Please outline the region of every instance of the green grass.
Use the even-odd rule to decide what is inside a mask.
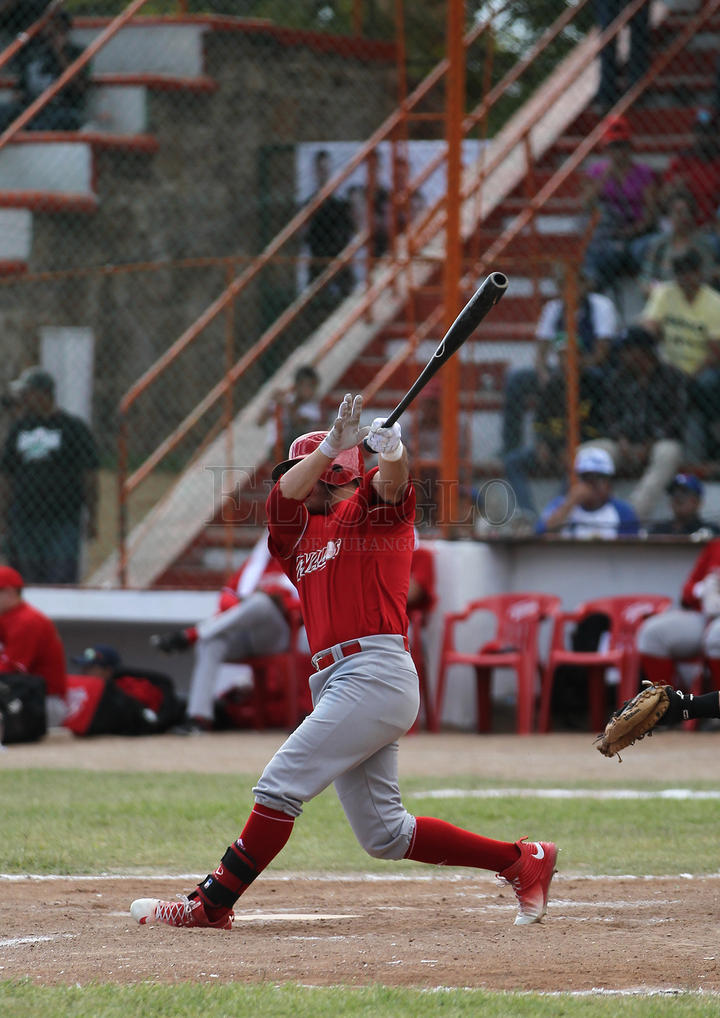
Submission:
[[[12,873],[186,872],[204,873],[219,860],[227,844],[239,834],[252,803],[253,777],[180,774],[135,774],[32,770],[0,773],[0,815],[2,819],[0,871]],[[436,816],[490,837],[512,840],[524,835],[555,841],[561,846],[560,867],[566,872],[619,874],[717,873],[717,846],[720,841],[720,801],[625,801],[530,799],[521,797],[432,799],[420,794],[436,787],[479,787],[478,781],[412,779],[403,783],[405,804],[414,814]],[[307,806],[288,845],[272,865],[275,870],[334,871],[381,871],[423,869],[419,864],[382,862],[369,858],[356,843],[333,791],[328,790]],[[709,787],[705,781],[692,787]],[[667,787],[667,782],[647,787]]]
[[[251,1015],[255,1018],[423,1018],[466,1018],[559,1018],[660,1018],[706,1018],[718,1014],[718,1001],[690,993],[675,996],[590,998],[561,995],[546,996],[463,990],[420,991],[381,987],[357,989],[326,988],[320,989],[292,986],[243,986],[236,984],[210,987],[187,984],[171,986],[144,985],[133,987],[90,985],[83,987],[41,988],[28,983],[0,983],[0,1013],[17,1018],[51,1015],[55,1018],[228,1018],[237,1015]]]

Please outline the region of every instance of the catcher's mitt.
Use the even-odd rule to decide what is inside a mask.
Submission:
[[[646,735],[651,735],[655,726],[667,711],[670,704],[670,699],[666,686],[654,684],[645,680],[643,684],[645,688],[613,714],[607,724],[604,731],[595,741],[599,752],[608,757],[617,756],[620,763],[619,751],[629,746]]]

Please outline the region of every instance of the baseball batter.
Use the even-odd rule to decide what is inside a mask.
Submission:
[[[398,785],[398,738],[412,726],[419,707],[418,678],[408,647],[406,604],[414,536],[415,494],[398,423],[386,429],[380,417],[368,428],[360,428],[362,398],[346,395],[330,432],[312,432],[293,441],[288,459],[274,468],[276,483],[268,499],[269,547],[298,591],[316,672],[310,680],[314,709],[274,755],[254,789],[255,805],[239,838],[229,846],[218,867],[187,896],[175,902],[146,898],[133,901],[130,912],[140,923],[161,922],[171,926],[231,928],[235,902],[285,845],[304,804],[333,783],[356,837],[370,856],[494,870],[512,885],[518,901],[516,925],[538,923],[545,913],[558,850],[551,842],[502,842],[486,838],[434,818],[412,816],[403,806]],[[360,444],[367,437],[367,443],[379,455],[379,466],[365,475]]]

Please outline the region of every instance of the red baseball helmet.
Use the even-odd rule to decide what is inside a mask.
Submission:
[[[321,476],[320,480],[327,484],[338,485],[346,484],[353,480],[361,478],[364,474],[364,462],[360,446],[356,446],[350,449],[341,451]],[[303,459],[317,448],[329,432],[324,431],[318,431],[302,435],[295,439],[291,445],[288,459],[274,466],[271,477],[276,482],[281,475],[296,463]]]

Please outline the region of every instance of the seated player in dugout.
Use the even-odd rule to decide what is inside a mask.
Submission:
[[[168,675],[145,668],[132,667],[125,664],[116,648],[108,645],[99,644],[85,648],[81,654],[70,658],[80,673],[68,675],[68,712],[62,724],[78,736],[111,734],[122,735],[147,735],[165,732],[182,719],[185,712],[185,703],[177,696],[172,679]]]
[[[315,672],[310,679],[314,709],[274,755],[254,787],[254,806],[240,836],[229,846],[217,867],[179,902],[144,897],[131,903],[131,915],[141,924],[157,922],[176,927],[231,928],[236,901],[283,848],[304,805],[333,783],[359,844],[373,857],[494,870],[512,886],[517,900],[516,926],[538,923],[545,913],[558,850],[552,842],[492,840],[432,817],[415,817],[403,807],[398,781],[398,740],[414,724],[419,706],[418,676],[408,649],[406,606],[414,541],[415,493],[398,423],[387,429],[379,417],[369,427],[359,427],[363,399],[347,394],[330,431],[303,435],[291,445],[289,458],[273,469],[275,484],[267,501],[271,551],[299,591]],[[361,447],[364,438],[378,455],[378,466],[365,473]]]

